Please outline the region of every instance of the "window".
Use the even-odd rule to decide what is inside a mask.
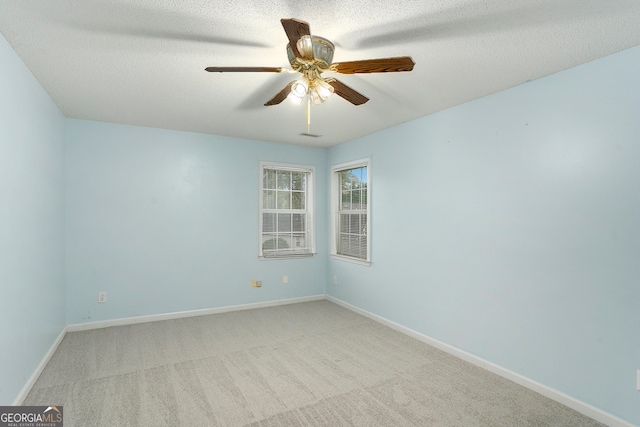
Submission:
[[[302,166],[266,163],[262,162],[260,166],[260,207],[259,226],[260,234],[259,257],[264,258],[270,258],[304,256],[312,256],[315,252],[313,233],[313,180],[316,170],[310,166]]]
[[[367,265],[370,261],[370,182],[370,159],[342,164],[332,168],[332,256],[337,258]]]

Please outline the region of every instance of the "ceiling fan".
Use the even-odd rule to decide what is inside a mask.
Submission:
[[[300,104],[307,95],[309,105],[318,105],[324,102],[334,93],[355,105],[361,105],[367,102],[368,98],[333,77],[323,77],[322,73],[329,72],[344,74],[411,71],[416,63],[409,56],[332,63],[335,46],[332,42],[322,37],[311,35],[309,23],[295,19],[280,19],[289,41],[287,48],[288,59],[293,70],[276,67],[208,67],[204,70],[211,72],[265,72],[280,73],[301,72],[302,78],[293,81],[263,105],[268,106],[280,104],[287,97]]]

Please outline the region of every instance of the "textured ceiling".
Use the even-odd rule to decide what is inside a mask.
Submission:
[[[0,0],[0,31],[67,117],[188,131],[312,146],[331,146],[557,72],[640,44],[640,0],[519,0],[497,1],[443,0],[346,1],[328,0],[323,2],[238,0],[199,1],[195,0],[56,0]],[[307,130],[305,106],[287,102],[266,108],[262,105],[296,76],[292,74],[249,73],[206,73],[205,66],[255,66],[288,67],[285,47],[288,41],[279,19],[293,17],[310,23],[312,34],[328,38],[336,44],[334,62],[410,55],[416,64],[412,72],[340,76],[340,80],[372,99],[366,104],[357,107],[336,96],[311,111],[311,133],[320,134],[318,139],[298,135]]]

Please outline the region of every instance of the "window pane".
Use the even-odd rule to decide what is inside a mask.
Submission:
[[[342,209],[365,209],[367,201],[364,193],[367,186],[367,167],[362,167],[339,172],[340,186],[342,193],[341,199],[342,203]],[[348,191],[352,191],[350,195],[346,195]]]
[[[291,247],[290,242],[291,244],[290,239],[291,240],[289,235],[278,235],[277,244],[277,249],[281,250],[282,249],[287,249]]]
[[[340,233],[348,233],[349,231],[349,215],[343,214],[340,215],[340,220],[339,229]]]
[[[305,234],[301,233],[294,233],[292,236],[291,247],[295,249],[301,249],[306,248],[306,243]]]
[[[274,251],[278,250],[287,249],[290,247],[288,239],[278,235],[263,234],[263,240],[262,247],[263,251]]]
[[[265,232],[275,232],[276,230],[276,214],[274,213],[263,213],[263,218],[262,231]]]
[[[306,215],[304,214],[293,214],[292,217],[292,231],[297,232],[305,231],[306,229]]]
[[[278,216],[278,227],[277,231],[280,233],[285,232],[290,232],[292,227],[292,215],[290,214],[277,214]]]
[[[363,167],[361,168],[360,169],[360,173],[359,178],[362,184],[362,187],[366,187],[366,183],[368,182],[368,174],[367,167]]]
[[[263,173],[263,188],[270,189],[275,189],[276,187],[276,171],[274,170],[265,169]]]
[[[367,193],[366,186],[362,191],[361,201],[362,203],[362,209],[366,209],[367,207]]]
[[[291,188],[291,172],[287,171],[277,171],[277,188],[281,190],[290,190]]]
[[[266,250],[271,250],[275,249],[277,241],[276,239],[277,239],[275,235],[271,234],[263,234],[262,239],[262,247],[263,251]]]
[[[364,236],[360,236],[359,241],[358,251],[358,255],[357,256],[362,259],[366,259],[367,255],[367,237],[365,234]]]
[[[361,169],[356,169],[352,171],[352,181],[351,188],[354,189],[358,189],[361,187],[360,170]]]
[[[362,259],[367,259],[367,238],[366,234],[367,220],[367,214],[340,214],[339,219],[339,233],[336,250],[338,254],[354,257]]]
[[[361,197],[361,190],[357,189],[352,191],[352,202],[351,209],[360,209],[361,207],[360,201]]]
[[[348,255],[352,256],[356,256],[357,255],[358,247],[359,237],[350,235],[348,239],[349,240],[349,244]]]
[[[346,170],[348,171],[344,171],[340,172],[340,177],[341,189],[344,190],[349,190],[352,188],[353,174],[351,170]]]
[[[345,255],[359,258],[366,259],[366,237],[359,236],[355,235],[346,234],[340,235],[339,244],[339,249],[338,253]]]
[[[343,191],[342,194],[342,208],[343,210],[347,210],[351,209],[351,191]]]
[[[348,255],[349,251],[349,235],[347,234],[340,234],[339,239],[337,245],[338,243],[337,253],[345,255]]]
[[[345,172],[347,175],[349,182],[349,188],[352,189],[357,189],[361,187],[362,179],[361,180],[362,174],[362,168],[356,168]]]
[[[292,190],[303,191],[306,189],[306,173],[298,172],[293,172],[292,175]]]
[[[349,215],[349,232],[351,233],[360,234],[360,215],[356,214],[351,214],[353,215]]]
[[[366,237],[360,236],[351,236],[350,243],[350,248],[351,256],[362,258],[366,257]]]
[[[276,192],[274,191],[267,190],[263,191],[263,208],[266,209],[275,209],[276,207]]]
[[[303,192],[299,192],[295,191],[293,192],[292,193],[292,204],[291,208],[294,209],[305,209],[305,193]]]
[[[291,193],[287,191],[278,191],[277,194],[277,209],[290,209],[290,197]]]

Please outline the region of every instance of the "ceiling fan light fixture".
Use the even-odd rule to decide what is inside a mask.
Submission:
[[[307,80],[303,78],[295,81],[291,86],[291,90],[288,96],[294,103],[300,104],[304,98],[307,93],[308,93],[309,87]]]
[[[309,93],[309,95],[310,101],[313,106],[315,106],[319,105],[325,101],[320,97],[318,93],[315,89],[311,89]]]
[[[319,78],[312,81],[309,90],[309,95],[312,105],[318,105],[326,101],[334,92],[334,88],[324,80]]]
[[[296,80],[293,84],[291,88],[291,92],[295,94],[296,96],[303,97],[308,91],[308,82],[307,80],[303,78],[303,79]]]
[[[313,58],[313,53],[314,49],[313,48],[312,39],[310,35],[303,35],[298,41],[296,45],[298,50],[304,57],[309,58]]]

